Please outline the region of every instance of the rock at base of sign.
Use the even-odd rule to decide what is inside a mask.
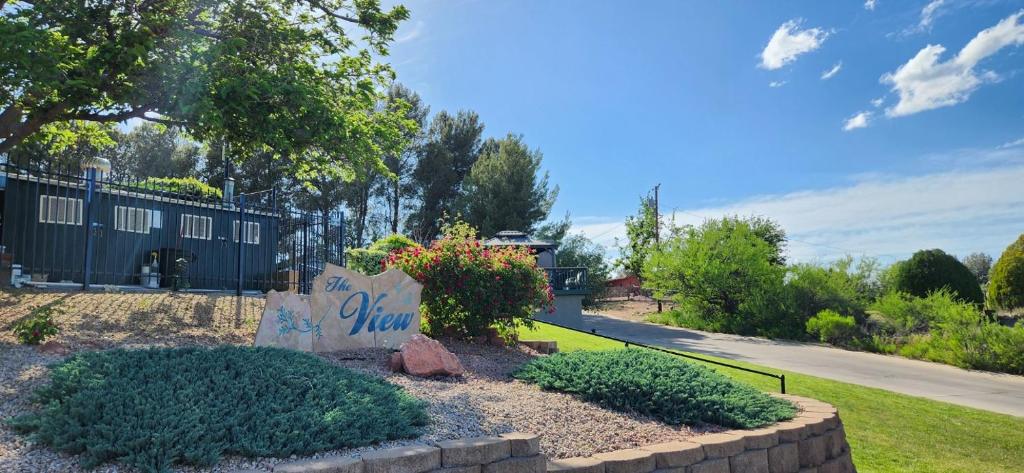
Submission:
[[[400,352],[395,352],[390,355],[388,362],[388,367],[389,371],[394,372],[401,372],[403,368],[402,363],[402,356]]]
[[[403,370],[408,374],[421,377],[436,376],[461,376],[465,370],[458,358],[450,352],[439,342],[421,334],[415,334],[409,340],[402,344],[400,353]]]

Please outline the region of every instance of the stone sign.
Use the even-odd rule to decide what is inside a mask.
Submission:
[[[311,302],[294,293],[278,293],[271,290],[267,295],[267,302],[256,337],[256,346],[277,346],[307,351],[324,352],[367,347],[399,348],[401,344],[420,331],[419,305],[422,285],[400,270],[393,268],[372,278],[339,266],[328,264],[324,272],[313,281]]]

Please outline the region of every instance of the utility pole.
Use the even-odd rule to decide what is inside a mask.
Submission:
[[[654,200],[655,230],[655,234],[654,236],[656,247],[660,247],[660,226],[659,203],[659,193],[660,183],[654,187]],[[660,313],[663,311],[662,303],[659,298],[657,301],[657,312]]]

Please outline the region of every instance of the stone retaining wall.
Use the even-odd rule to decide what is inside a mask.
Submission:
[[[539,451],[539,435],[512,433],[499,436],[445,441],[432,446],[413,446],[374,451],[358,457],[334,457],[281,464],[274,468],[275,473],[723,473],[852,473],[856,471],[838,412],[833,406],[816,400],[793,396],[777,395],[796,404],[800,411],[794,419],[756,430],[736,430],[696,437],[692,439],[604,453],[588,457],[548,460]]]

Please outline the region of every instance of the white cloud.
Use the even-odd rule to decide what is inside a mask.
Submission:
[[[880,97],[872,100],[871,101],[872,106],[877,107],[875,108],[880,107],[884,104],[885,99],[884,97]]]
[[[863,5],[866,10],[872,11],[875,9],[876,5],[876,0],[865,0],[864,5]]]
[[[778,69],[795,60],[800,55],[818,49],[829,35],[827,31],[817,28],[800,29],[801,20],[794,19],[783,23],[774,33],[761,54],[761,62],[760,67],[770,70]]]
[[[1013,141],[1011,141],[1003,144],[998,147],[998,149],[1007,149],[1016,147],[1020,146],[1024,146],[1024,137]]]
[[[781,81],[773,81],[769,83],[769,87],[773,88],[777,88],[782,86],[786,84],[788,82],[784,80]]]
[[[933,0],[924,7],[921,12],[918,27],[919,30],[923,30],[929,28],[933,22],[935,18],[939,8],[943,5],[945,0]]]
[[[839,72],[842,67],[842,61],[838,61],[833,67],[828,70],[823,72],[821,76],[821,80],[827,80],[833,77]]]
[[[716,218],[725,215],[761,215],[777,220],[790,236],[789,255],[793,261],[830,260],[848,253],[857,256],[877,256],[887,263],[903,258],[920,249],[941,248],[950,253],[964,255],[977,250],[997,255],[1020,234],[1024,213],[1024,164],[992,168],[953,171],[909,177],[869,177],[847,186],[747,198],[731,204],[683,210],[671,214],[677,224],[698,224],[705,218]],[[625,239],[625,230],[620,218],[603,222],[580,225],[574,229],[611,248],[615,238]],[[1024,152],[1018,152],[1017,157],[1024,158]]]
[[[402,33],[395,36],[394,42],[399,44],[411,41],[418,38],[422,35],[425,23],[421,20],[414,23],[411,30]]]
[[[872,113],[868,111],[863,111],[854,115],[846,120],[843,127],[843,131],[850,131],[855,129],[867,127]]]
[[[966,101],[974,90],[984,83],[998,80],[998,75],[990,70],[978,74],[974,69],[979,62],[1008,46],[1024,44],[1024,26],[1020,22],[1024,10],[1020,10],[995,25],[980,32],[960,50],[956,56],[940,63],[940,56],[947,50],[941,45],[928,45],[894,72],[883,75],[879,81],[891,85],[893,91],[899,94],[899,102],[886,110],[886,115],[892,117],[908,115],[928,110],[957,104]]]

